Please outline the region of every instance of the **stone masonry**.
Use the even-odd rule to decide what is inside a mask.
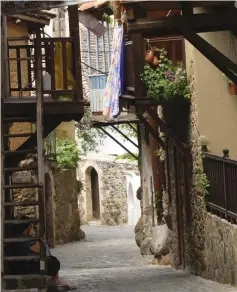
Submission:
[[[45,188],[46,234],[47,241],[51,248],[57,244],[61,244],[82,239],[84,235],[80,228],[80,220],[78,208],[78,196],[76,174],[75,170],[58,171],[55,165],[51,165],[52,163],[47,162],[45,166]],[[37,190],[33,188],[34,189],[20,189],[15,191],[13,195],[15,201],[22,202],[37,200]],[[13,183],[30,183],[35,182],[35,174],[29,170],[24,172],[18,172],[13,174]],[[38,217],[38,208],[34,206],[26,207],[15,207],[14,212],[14,217],[28,216],[33,218]]]
[[[93,167],[98,174],[99,186],[99,195],[101,219],[101,224],[106,225],[118,225],[127,223],[128,219],[127,214],[127,184],[126,175],[129,173],[133,173],[139,175],[137,164],[132,162],[115,161],[111,158],[106,160],[96,159],[84,159],[79,163],[78,172],[78,179],[82,181],[83,187],[79,200],[80,210],[84,214],[80,213],[83,223],[87,222],[88,214],[90,211],[91,192],[90,187],[91,182],[90,177],[90,172]]]
[[[230,223],[225,220],[220,218],[216,216],[205,212],[205,257],[206,267],[204,276],[209,279],[211,279],[223,283],[229,283],[233,285],[237,285],[237,226]]]

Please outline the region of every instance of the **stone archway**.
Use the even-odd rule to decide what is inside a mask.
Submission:
[[[99,179],[97,171],[93,167],[89,167],[86,171],[86,205],[87,221],[98,220],[102,219],[101,218],[100,211],[100,203],[99,184]]]
[[[46,224],[46,239],[47,243],[51,248],[55,246],[54,226],[54,221],[53,202],[53,190],[52,181],[49,175],[50,174],[45,174],[45,204]]]

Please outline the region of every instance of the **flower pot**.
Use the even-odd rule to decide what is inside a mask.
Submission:
[[[152,50],[148,50],[150,51],[147,51],[145,57],[145,61],[150,64],[152,64],[154,59],[154,52]]]
[[[230,83],[228,83],[229,91],[230,95],[237,95],[237,85],[232,82]]]
[[[152,64],[153,64],[153,66],[157,67],[159,63],[159,61],[157,57],[155,56],[154,56]]]

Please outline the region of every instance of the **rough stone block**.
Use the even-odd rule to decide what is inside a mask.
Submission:
[[[172,233],[168,228],[166,224],[158,226],[154,227],[153,227],[151,232],[152,234],[152,240],[151,251],[153,252],[155,256],[159,256],[163,255],[163,256],[167,255],[170,251],[170,245],[172,234]]]
[[[152,240],[151,236],[150,238],[145,238],[142,242],[140,247],[141,255],[151,255],[152,253],[150,249],[152,241]]]

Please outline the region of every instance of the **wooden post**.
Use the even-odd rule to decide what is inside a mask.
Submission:
[[[46,219],[45,216],[45,192],[44,185],[45,187],[44,178],[45,180],[44,171],[44,149],[43,144],[44,146],[43,123],[43,104],[42,81],[42,67],[41,44],[41,37],[40,30],[41,29],[37,28],[36,33],[36,46],[35,53],[36,87],[36,98],[37,96],[36,105],[36,109],[37,117],[36,115],[37,138],[37,148],[38,170],[38,183],[40,186],[38,190],[39,210],[40,232],[40,238],[44,241],[46,237],[45,234]],[[46,268],[46,264],[45,247],[42,241],[40,247],[40,273],[45,275]]]
[[[162,184],[164,183],[163,178],[164,174],[162,170],[163,168],[159,158],[156,153],[160,148],[160,146],[157,140],[150,134],[150,152],[152,163],[153,182],[154,188],[154,196],[156,205],[157,213],[157,220],[158,226],[162,221],[162,216],[163,218],[162,209]],[[149,123],[156,132],[158,131],[158,125],[156,121],[149,115],[148,116],[148,121]],[[153,111],[157,111],[157,107],[153,107]]]
[[[140,33],[136,33],[132,35],[132,44],[133,50],[132,48],[133,56],[133,65],[134,77],[135,97],[137,98],[146,96],[145,95],[145,89],[144,84],[141,80],[141,74],[143,73],[144,69],[144,52],[143,39],[141,34]]]
[[[3,94],[2,98],[5,98],[10,96],[10,89],[9,70],[9,63],[7,59],[8,57],[8,52],[7,33],[7,18],[6,16],[2,16],[2,24],[1,35],[2,41],[1,39],[2,57],[2,66],[1,66],[3,70],[2,71],[2,90],[3,88],[2,94]],[[4,75],[3,73],[4,71]]]
[[[78,5],[73,5],[68,7],[69,23],[69,27],[70,35],[73,39],[73,56],[74,74],[76,81],[76,90],[75,101],[78,102],[83,100],[82,79],[81,61],[80,44],[79,20]]]

